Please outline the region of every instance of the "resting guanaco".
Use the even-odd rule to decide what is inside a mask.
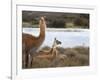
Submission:
[[[51,49],[49,50],[51,51],[43,51],[39,52],[37,56],[35,56],[34,60],[37,59],[46,59],[52,61],[54,60],[52,59],[57,59],[61,60],[65,61],[64,60],[67,56],[64,54],[59,53],[59,51],[57,49],[58,45],[62,43],[61,42],[55,38]]]

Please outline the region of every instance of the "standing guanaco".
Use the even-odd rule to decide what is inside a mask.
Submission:
[[[45,35],[46,23],[44,17],[41,17],[39,23],[40,32],[38,36],[36,38],[36,36],[24,33],[22,33],[22,55],[23,53],[22,58],[23,59],[22,62],[23,68],[27,68],[32,67],[32,60],[34,53],[35,55],[38,49],[43,43],[45,39]]]

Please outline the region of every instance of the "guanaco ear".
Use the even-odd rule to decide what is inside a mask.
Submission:
[[[62,42],[58,40],[56,40],[56,42],[57,44],[61,44]]]
[[[39,18],[42,20],[44,20],[44,17]]]
[[[56,37],[54,39],[56,42]]]

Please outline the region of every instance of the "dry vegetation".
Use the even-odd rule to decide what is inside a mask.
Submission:
[[[41,68],[56,67],[66,67],[73,66],[71,67],[76,66],[88,66],[89,64],[89,47],[88,47],[76,46],[78,47],[70,48],[61,48],[63,47],[57,48],[57,50],[59,54],[57,55],[66,55],[66,57],[64,57],[64,59],[58,57],[48,58],[36,58],[36,56],[34,56],[33,63],[32,64],[32,68]],[[42,48],[42,51],[48,51],[51,49],[49,47],[46,47]],[[44,53],[47,54],[52,54],[50,53],[46,52],[48,53]]]

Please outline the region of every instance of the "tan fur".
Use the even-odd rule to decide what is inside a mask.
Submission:
[[[40,22],[39,20],[40,33],[38,37],[28,34],[24,33],[22,35],[22,51],[23,57],[22,55],[23,61],[22,59],[23,63],[22,61],[23,64],[23,67],[27,68],[32,66],[31,65],[33,55],[42,44],[45,39],[45,32],[46,24],[44,18],[45,17],[41,17]]]
[[[52,61],[57,58],[57,59],[64,60],[67,56],[58,52],[57,47],[57,43],[56,45],[55,40],[53,44],[53,45],[50,51],[44,51],[37,53],[40,55],[35,56],[34,60],[37,59],[42,59],[40,60],[45,59]]]

